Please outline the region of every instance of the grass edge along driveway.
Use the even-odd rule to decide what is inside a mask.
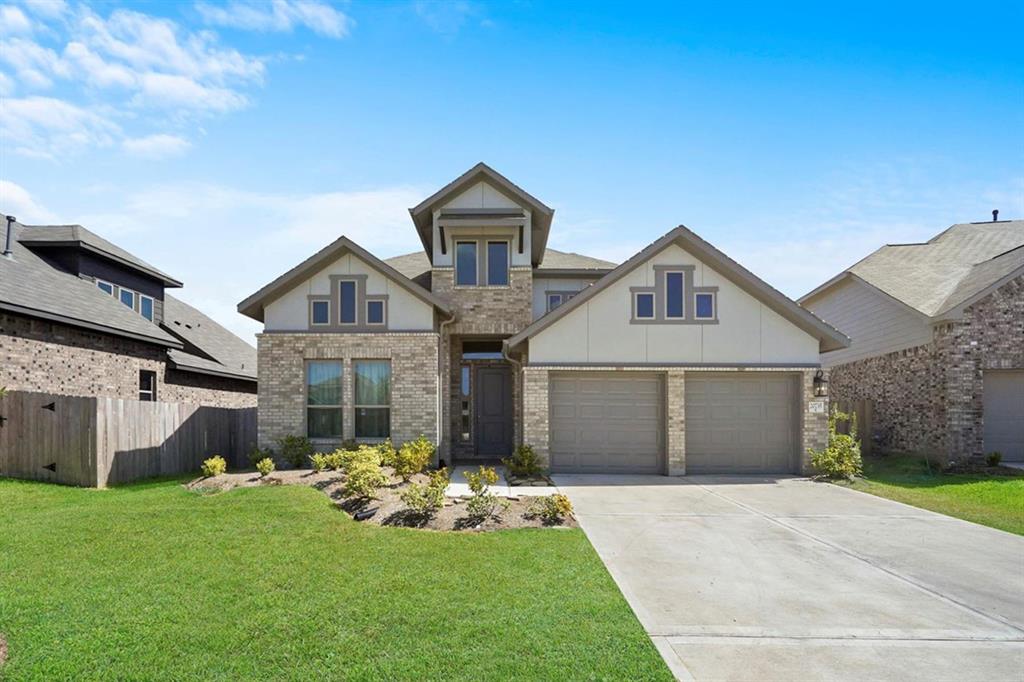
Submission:
[[[939,472],[934,466],[930,469],[924,459],[910,455],[893,454],[864,458],[864,476],[850,483],[839,483],[850,488],[936,512],[1017,534],[1024,535],[1024,476],[1010,476],[979,474],[956,474]]]
[[[300,486],[261,487],[205,496],[185,491],[177,481],[148,482],[102,491],[0,479],[0,628],[9,642],[9,659],[0,674],[4,680],[74,679],[576,679],[671,680],[671,675],[583,533],[578,530],[517,530],[482,534],[430,532],[359,525],[340,512],[318,491]]]

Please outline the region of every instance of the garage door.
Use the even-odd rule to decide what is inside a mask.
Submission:
[[[685,433],[687,473],[787,473],[793,471],[797,449],[797,381],[792,375],[738,374],[695,375],[687,373],[685,377]]]
[[[662,381],[660,375],[627,373],[608,374],[588,372],[552,374],[549,389],[551,470],[557,472],[594,473],[664,473],[663,457],[665,437]]]
[[[1024,462],[1024,370],[1006,371],[991,371],[985,370],[984,377],[983,421],[984,425],[984,449],[986,454],[995,451],[1002,453],[1004,461]]]

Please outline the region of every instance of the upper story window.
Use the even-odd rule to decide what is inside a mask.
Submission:
[[[716,318],[716,295],[712,292],[700,292],[695,294],[695,318],[699,320],[711,320]]]
[[[135,292],[125,289],[120,289],[119,295],[121,302],[127,306],[134,309],[135,305]]]
[[[561,292],[547,292],[547,311],[549,312],[559,307],[573,298],[576,294],[576,292]]]
[[[635,293],[634,311],[636,319],[654,319],[654,293]]]
[[[366,323],[369,325],[383,325],[385,322],[385,302],[382,300],[366,300]]]
[[[509,283],[509,242],[505,241],[489,241],[487,245],[487,284],[490,286],[507,286]]]
[[[456,242],[455,267],[455,284],[461,286],[476,286],[478,281],[477,248],[476,242]]]
[[[110,295],[113,295],[114,288],[113,284],[101,280],[97,280],[97,285],[101,290]]]
[[[349,280],[342,280],[339,284],[339,322],[344,325],[347,324],[354,325],[357,321],[356,282]]]
[[[665,314],[666,318],[684,318],[684,286],[683,284],[684,276],[683,272],[665,272]]]
[[[311,302],[311,325],[329,325],[329,312],[330,304],[329,300],[315,300]]]
[[[135,291],[101,280],[96,280],[97,287],[103,292],[112,296],[116,296],[123,304],[137,312],[148,320],[153,321],[154,317],[155,304],[153,298]]]
[[[153,320],[154,303],[153,299],[147,296],[141,295],[139,297],[139,311],[142,316],[151,321]]]

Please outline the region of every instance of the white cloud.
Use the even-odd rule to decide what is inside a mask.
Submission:
[[[10,65],[14,71],[16,77],[30,88],[49,88],[53,83],[53,78],[66,78],[69,74],[67,65],[54,50],[44,47],[30,39],[14,37],[7,39],[4,49],[0,50],[0,59]]]
[[[290,32],[299,26],[304,26],[318,34],[333,38],[342,38],[348,35],[354,23],[350,17],[326,3],[313,0],[273,0],[269,3],[234,0],[226,5],[214,5],[203,2],[196,3],[196,9],[207,24],[266,32]]]
[[[34,15],[48,19],[57,19],[67,14],[69,10],[68,3],[64,0],[23,0],[24,4],[29,10]]]
[[[224,112],[245,107],[249,101],[245,96],[229,88],[204,85],[185,76],[154,73],[148,73],[141,76],[140,89],[132,101],[137,103],[154,105],[181,110]]]
[[[0,97],[6,97],[12,95],[16,89],[14,80],[3,72],[0,72]]]
[[[0,33],[9,36],[16,34],[32,33],[32,23],[20,8],[10,5],[4,5],[0,7]]]
[[[151,159],[160,159],[179,156],[185,153],[192,146],[188,140],[178,136],[166,134],[156,134],[138,138],[128,138],[122,141],[122,146],[126,153],[137,157]]]
[[[104,115],[55,98],[33,96],[25,98],[5,98],[0,109],[0,136],[18,153],[32,157],[53,159],[91,147],[111,145],[121,134],[121,128]]]
[[[25,188],[13,182],[0,179],[0,211],[7,215],[14,215],[22,224],[57,223],[56,215],[38,203]]]

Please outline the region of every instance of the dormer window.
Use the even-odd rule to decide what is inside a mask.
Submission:
[[[150,297],[139,294],[139,313],[151,322],[153,320],[154,310],[154,300]]]
[[[114,289],[114,285],[108,282],[100,280],[97,280],[97,285],[99,289],[100,289],[109,295],[113,295]]]
[[[135,305],[135,292],[122,288],[119,293],[119,298],[122,303],[130,308],[134,309]]]
[[[106,294],[116,297],[121,303],[137,312],[148,320],[153,322],[155,311],[155,303],[153,298],[129,289],[115,285],[109,282],[97,279],[96,282],[98,288]]]
[[[456,285],[461,286],[476,286],[478,281],[477,243],[469,241],[456,242],[455,275]]]

